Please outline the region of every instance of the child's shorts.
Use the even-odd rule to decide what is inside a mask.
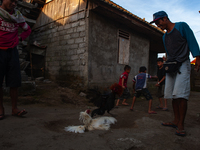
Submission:
[[[118,98],[121,100],[128,99],[130,97],[130,93],[128,89],[129,88],[125,88],[123,91],[123,94]]]
[[[164,91],[165,85],[161,85],[158,87],[157,96],[159,98],[165,97],[164,96]]]
[[[20,87],[21,85],[21,74],[20,69],[19,56],[17,48],[15,47],[14,49],[10,48],[6,50],[1,50],[0,48],[0,86],[1,88],[5,77],[6,85],[8,87]]]
[[[142,94],[147,100],[151,100],[152,98],[152,97],[150,93],[147,88],[143,88],[145,89],[138,90],[134,93],[134,97],[135,95],[138,99]]]

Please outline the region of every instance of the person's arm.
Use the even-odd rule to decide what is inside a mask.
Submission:
[[[124,78],[122,78],[122,88],[125,89],[124,82]]]
[[[164,77],[159,81],[159,79],[156,85],[156,86],[160,86],[160,82],[161,83],[165,80],[166,76],[162,76]]]
[[[133,82],[133,93],[135,93],[135,82]]]
[[[198,72],[199,71],[200,65],[200,51],[199,46],[193,32],[189,26],[185,23],[182,23],[182,27],[181,32],[182,30],[183,37],[185,37],[187,41],[189,49],[191,52],[194,58],[195,57],[196,57],[196,61],[195,68]]]
[[[22,41],[26,39],[31,33],[31,29],[29,25],[25,22],[24,23],[20,23],[19,25],[24,31],[18,36],[20,41]]]

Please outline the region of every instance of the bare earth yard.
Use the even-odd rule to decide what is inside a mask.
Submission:
[[[186,118],[185,129],[187,133],[187,137],[180,137],[175,135],[175,128],[165,127],[160,124],[164,121],[172,121],[173,113],[170,100],[168,101],[169,111],[156,110],[159,114],[147,114],[148,102],[144,99],[137,99],[135,106],[135,111],[133,112],[129,111],[129,106],[121,106],[112,110],[113,113],[118,122],[114,125],[112,125],[110,131],[98,131],[98,130],[87,132],[81,134],[69,133],[64,131],[64,127],[71,125],[80,125],[79,119],[79,112],[83,111],[89,107],[92,109],[96,108],[90,104],[82,97],[80,97],[81,102],[77,101],[78,96],[67,93],[70,89],[61,88],[56,88],[56,92],[50,91],[46,97],[44,95],[39,97],[29,96],[20,98],[19,108],[25,108],[29,113],[23,118],[11,116],[11,107],[9,98],[5,100],[5,109],[6,117],[4,120],[0,120],[0,150],[14,150],[18,149],[23,150],[89,150],[136,150],[134,149],[143,150],[175,150],[179,149],[184,150],[198,150],[200,146],[200,119],[199,115],[200,111],[200,93],[196,92],[192,92],[188,105],[188,112]],[[153,108],[157,107],[158,101],[155,97],[153,104]],[[131,98],[127,101],[131,104]],[[110,116],[106,112],[105,116]]]

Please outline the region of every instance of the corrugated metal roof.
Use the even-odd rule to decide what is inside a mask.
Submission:
[[[153,25],[146,21],[144,20],[146,19],[143,19],[137,16],[125,9],[119,5],[118,5],[112,1],[110,0],[98,0],[104,2],[117,9],[131,16],[136,19],[137,19],[142,22],[143,22],[149,26],[154,28],[163,33],[166,33],[164,31],[157,27]]]

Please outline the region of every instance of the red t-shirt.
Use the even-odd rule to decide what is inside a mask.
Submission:
[[[126,72],[122,73],[122,74],[119,79],[119,85],[123,86],[122,85],[122,79],[124,79],[124,86],[127,87],[127,83],[128,77],[129,74]]]
[[[14,23],[8,22],[4,20],[0,17],[0,49],[5,49],[5,50],[9,48],[13,48],[17,46],[19,41],[18,34],[18,28],[20,27],[25,31],[23,32],[19,35],[22,39],[23,40],[29,36],[31,32],[31,28],[30,27],[26,22],[20,23]]]

